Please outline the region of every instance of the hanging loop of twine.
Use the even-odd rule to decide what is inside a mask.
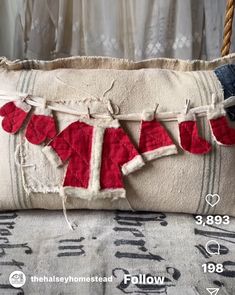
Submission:
[[[227,0],[225,16],[224,25],[223,40],[222,44],[221,53],[222,57],[228,55],[230,51],[231,41],[232,33],[232,29],[234,13],[235,4],[235,0]]]

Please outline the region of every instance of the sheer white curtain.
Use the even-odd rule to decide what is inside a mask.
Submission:
[[[15,1],[1,0],[0,5],[0,54],[12,59],[21,58],[51,59],[55,57],[77,55],[97,55],[127,58],[135,60],[157,57],[172,57],[188,59],[205,58],[210,59],[220,56],[220,51],[223,27],[223,22],[226,0],[101,0],[19,0]]]

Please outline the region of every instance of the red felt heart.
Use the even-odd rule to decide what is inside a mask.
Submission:
[[[25,136],[30,143],[37,144],[37,145],[42,143],[43,142],[47,139],[51,139],[55,137],[57,133],[54,118],[51,116],[47,116],[43,115],[33,114],[27,126],[26,132]]]
[[[19,131],[23,124],[30,110],[30,106],[27,105],[23,102],[17,103],[19,102],[9,102],[0,108],[0,116],[3,116],[4,118],[2,121],[2,126],[5,131],[13,134]]]

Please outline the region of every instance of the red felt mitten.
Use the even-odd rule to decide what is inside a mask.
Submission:
[[[230,127],[227,120],[225,110],[221,107],[217,107],[215,108],[211,107],[208,112],[208,118],[212,133],[217,143],[221,145],[227,145],[227,146],[235,144],[235,129]]]
[[[144,113],[143,121],[142,119],[141,123],[139,143],[139,150],[145,160],[149,161],[160,157],[174,154],[178,154],[176,146],[173,142],[166,130],[161,124],[161,123],[154,118],[154,113]]]
[[[51,110],[42,108],[38,108],[40,109],[36,109],[35,113],[32,116],[27,126],[26,132],[25,135],[26,138],[30,143],[38,145],[45,141],[47,139],[51,139],[55,137],[57,133],[56,129],[56,125]]]
[[[6,132],[14,134],[19,131],[23,124],[31,108],[31,106],[27,104],[22,100],[18,100],[20,101],[15,101],[9,102],[4,105],[0,108],[0,116],[4,117],[2,121],[2,126],[3,128]]]
[[[189,112],[185,114],[181,114],[178,116],[179,130],[180,144],[183,149],[193,154],[205,154],[211,151],[211,144],[204,139],[199,136],[199,134],[195,115],[191,112],[189,110]]]

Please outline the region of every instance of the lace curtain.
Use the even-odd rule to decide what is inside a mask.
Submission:
[[[24,58],[50,59],[63,56],[80,55],[90,55],[120,57],[135,60],[157,57],[173,57],[187,59],[212,59],[220,56],[220,51],[223,27],[223,19],[225,10],[226,0],[101,0],[19,0],[15,1],[1,0],[0,5],[0,55],[13,59]]]

